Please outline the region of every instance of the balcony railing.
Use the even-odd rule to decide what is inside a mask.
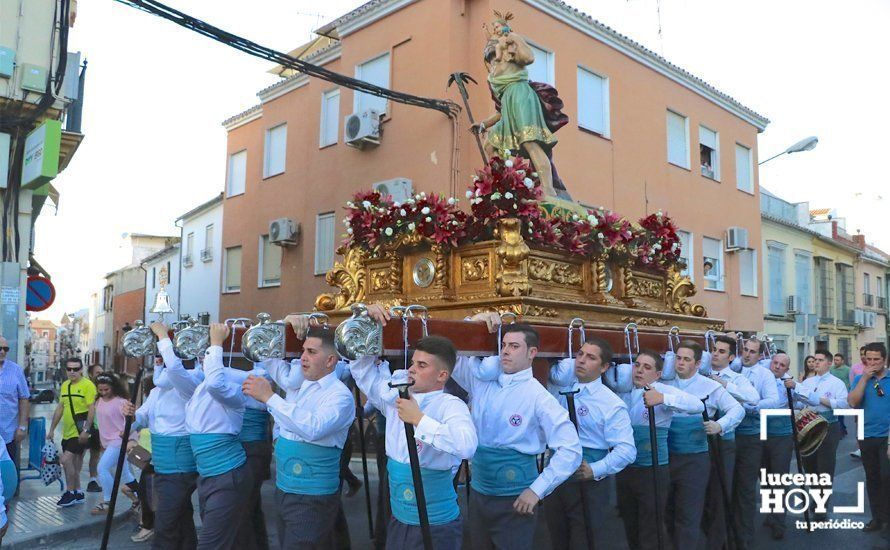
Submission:
[[[872,307],[874,306],[874,295],[866,293],[864,293],[863,296],[863,303],[865,306]]]
[[[201,250],[201,259],[203,262],[207,262],[212,260],[213,257],[212,250],[213,249],[207,248]]]
[[[183,256],[182,263],[184,267],[190,267],[194,264],[193,263],[191,254],[187,254]]]
[[[881,310],[886,310],[887,308],[887,301],[885,297],[881,296],[877,296],[877,308]]]

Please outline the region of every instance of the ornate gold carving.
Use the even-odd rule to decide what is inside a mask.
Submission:
[[[662,282],[651,279],[635,277],[635,295],[639,297],[659,299],[663,299],[664,295],[664,288]]]
[[[710,330],[719,331],[723,331],[725,328],[725,322],[718,322],[720,323],[716,323],[709,325],[706,326],[706,329]]]
[[[513,304],[494,307],[487,307],[477,308],[472,311],[473,314],[494,311],[500,314],[508,313],[512,313],[518,316],[528,316],[549,317],[554,318],[559,316],[559,312],[555,309],[551,308],[525,304]]]
[[[431,247],[431,250],[435,256],[435,270],[434,287],[438,289],[448,289],[448,254],[446,249],[440,245],[436,244]]]
[[[487,256],[475,256],[462,259],[461,271],[462,273],[462,280],[466,282],[473,282],[486,280],[490,277],[489,268],[489,261]]]
[[[644,317],[638,318],[626,316],[620,320],[624,323],[635,323],[640,326],[647,326],[662,327],[667,326],[671,324],[669,320],[663,319],[657,319],[650,317]]]
[[[668,307],[673,311],[678,313],[700,317],[707,317],[707,312],[705,307],[699,304],[692,304],[686,298],[695,295],[695,286],[689,278],[681,275],[675,268],[671,267],[666,275],[666,279],[665,300]]]
[[[570,286],[580,287],[583,281],[580,266],[572,264],[537,258],[531,258],[528,263],[528,270],[530,279]]]
[[[325,279],[328,285],[339,289],[336,293],[322,294],[317,297],[315,304],[315,308],[320,311],[330,311],[342,309],[353,303],[364,301],[366,293],[366,275],[363,262],[367,259],[366,253],[359,247],[353,247],[345,251],[343,263],[336,262],[333,267],[326,275]],[[338,253],[344,253],[342,248]]]
[[[381,269],[375,269],[371,271],[371,292],[378,292],[385,291],[390,289],[390,271],[386,267]]]
[[[499,296],[520,296],[530,294],[531,288],[528,278],[528,268],[527,261],[530,250],[521,235],[521,221],[515,218],[504,218],[497,221],[496,235],[500,242],[496,250],[497,257],[499,263],[496,278],[496,289]]]
[[[389,280],[389,290],[393,292],[402,292],[402,256],[396,253],[390,253]]]

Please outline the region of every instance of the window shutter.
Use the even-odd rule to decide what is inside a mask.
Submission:
[[[229,159],[229,165],[227,187],[227,196],[233,196],[245,193],[246,181],[246,163],[247,151],[241,151],[231,155]]]
[[[269,235],[262,236],[263,251],[262,258],[263,262],[262,267],[262,277],[264,285],[270,285],[280,283],[281,273],[281,268],[282,248],[269,242]]]
[[[530,81],[546,83],[551,85],[555,85],[552,76],[553,72],[552,67],[553,54],[536,46],[529,44],[535,58],[533,63],[526,67]]]
[[[700,126],[699,129],[699,140],[701,144],[706,146],[716,151],[717,149],[717,136],[715,132],[707,128]]]
[[[339,106],[340,94],[339,90],[333,90],[324,93],[323,97],[321,127],[321,135],[320,146],[326,146],[338,143],[339,119]]]
[[[360,65],[356,66],[356,78],[383,88],[390,88],[390,54],[387,53]],[[356,112],[361,112],[367,109],[375,109],[382,113],[386,112],[387,104],[387,99],[359,92],[355,92],[355,106]]]
[[[686,135],[686,118],[670,111],[667,112],[668,147],[668,161],[682,167],[688,168],[689,164],[688,141]]]
[[[335,248],[335,213],[326,213],[317,215],[316,234],[315,259],[315,275],[326,274],[333,267],[333,263]]]
[[[589,130],[605,135],[605,100],[604,96],[605,84],[605,79],[586,70],[578,68],[578,121],[579,125]]]
[[[753,183],[751,169],[751,152],[749,148],[736,144],[736,166],[737,188],[747,192],[753,192]]]
[[[226,262],[225,285],[225,290],[239,290],[241,285],[241,266],[242,250],[240,246],[226,249]]]

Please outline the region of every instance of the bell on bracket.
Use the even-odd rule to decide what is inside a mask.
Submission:
[[[174,313],[169,303],[169,296],[164,287],[162,287],[157,293],[155,302],[150,311],[152,313],[162,314]]]

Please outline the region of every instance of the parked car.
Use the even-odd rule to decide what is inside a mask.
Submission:
[[[46,389],[37,390],[31,394],[29,401],[34,404],[45,403],[51,403],[55,401],[55,392],[51,389],[46,388]]]

